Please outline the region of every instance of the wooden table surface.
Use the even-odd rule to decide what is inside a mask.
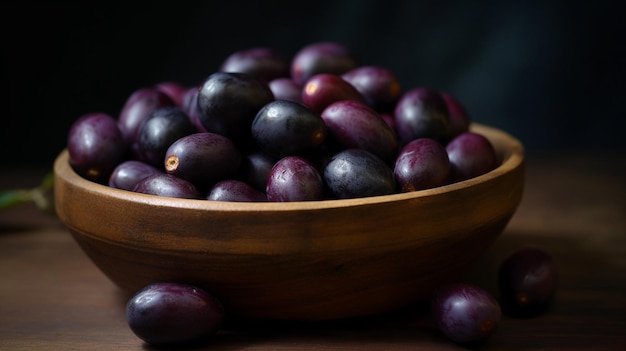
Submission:
[[[479,350],[626,350],[626,170],[624,153],[555,152],[527,156],[526,188],[521,205],[504,233],[468,274],[467,279],[493,291],[497,264],[513,249],[526,245],[540,246],[552,253],[559,267],[560,282],[555,301],[550,310],[538,317],[527,319],[504,317],[495,335]],[[128,328],[124,314],[125,297],[84,255],[65,228],[55,217],[41,212],[32,205],[25,204],[0,212],[0,350],[150,350]],[[438,332],[425,309],[418,306],[393,314],[356,320],[308,325],[289,323],[266,323],[225,326],[212,341],[199,348],[209,350],[456,350],[464,348],[443,338]],[[0,189],[34,186],[43,171],[21,169],[0,172]]]

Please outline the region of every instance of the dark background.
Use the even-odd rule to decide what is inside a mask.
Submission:
[[[395,1],[391,0],[335,1],[232,1],[135,2],[93,1],[77,4],[36,1],[5,1],[0,7],[2,46],[2,119],[0,141],[2,160],[0,168],[29,165],[49,166],[63,146],[71,123],[85,112],[102,111],[117,116],[126,98],[136,89],[163,81],[176,81],[186,85],[196,84],[216,70],[227,55],[237,50],[257,46],[269,46],[289,57],[304,45],[317,41],[337,41],[349,46],[360,63],[387,66],[398,74],[405,90],[415,86],[428,86],[452,93],[465,105],[474,121],[502,128],[519,138],[529,153],[546,150],[624,149],[626,63],[622,1],[597,0],[593,1]]]

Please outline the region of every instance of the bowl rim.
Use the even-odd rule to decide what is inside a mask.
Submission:
[[[497,178],[516,169],[524,162],[524,147],[519,140],[501,129],[473,122],[470,126],[470,131],[481,134],[489,139],[495,149],[500,162],[499,166],[489,172],[473,178],[432,188],[416,191],[366,197],[345,199],[330,199],[311,201],[273,202],[234,202],[199,199],[185,199],[138,193],[127,190],[115,188],[88,180],[77,174],[69,164],[69,152],[66,147],[60,152],[55,160],[53,169],[55,177],[61,178],[67,183],[90,192],[97,196],[115,198],[119,200],[173,208],[203,209],[209,211],[250,212],[308,210],[316,210],[376,204],[399,201],[410,199],[435,196],[445,193],[457,191]]]

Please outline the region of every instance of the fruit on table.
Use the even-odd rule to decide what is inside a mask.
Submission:
[[[224,317],[224,311],[219,301],[206,291],[192,285],[166,282],[157,282],[146,286],[137,292],[128,301],[126,305],[126,319],[131,330],[141,339],[150,345],[159,346],[177,346],[200,342],[213,336],[222,324]]]
[[[498,274],[498,284],[503,308],[505,313],[514,316],[526,317],[535,316],[544,312],[550,305],[557,290],[559,277],[557,265],[551,254],[540,248],[530,246],[517,249],[512,253],[501,263]]]
[[[440,331],[448,338],[458,343],[465,344],[484,341],[494,333],[501,321],[502,313],[501,308],[497,300],[485,290],[477,286],[464,283],[452,283],[443,286],[433,294],[431,305],[432,315]]]

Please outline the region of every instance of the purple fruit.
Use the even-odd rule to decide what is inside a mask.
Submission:
[[[256,151],[246,154],[244,157],[241,172],[241,178],[256,189],[265,193],[268,178],[272,168],[278,160],[274,157],[268,155],[262,152]]]
[[[248,74],[264,82],[268,82],[274,79],[279,78],[289,77],[290,73],[290,62],[278,52],[270,48],[264,47],[256,47],[237,51],[227,57],[220,67],[220,71],[224,72],[243,73]]]
[[[552,301],[558,286],[558,268],[552,256],[543,249],[536,247],[524,247],[513,252],[501,263],[498,275],[498,280],[500,295],[505,313],[515,316],[528,317],[540,314],[548,308]]]
[[[159,108],[169,106],[176,106],[176,103],[167,94],[155,87],[145,87],[134,91],[127,99],[124,104],[118,117],[118,121],[119,127],[126,140],[130,143],[134,142],[137,133],[142,124],[149,116],[153,111]]]
[[[200,88],[197,99],[198,109],[198,119],[207,131],[225,136],[242,146],[250,143],[250,126],[258,111],[265,105],[274,100],[274,96],[267,83],[260,81],[249,74],[239,73],[215,72],[205,79]]]
[[[321,73],[310,78],[305,84],[302,90],[302,103],[313,110],[320,113],[328,106],[336,101],[347,100],[351,100],[366,103],[365,99],[351,84],[344,80],[339,76],[325,73]]]
[[[135,143],[135,149],[136,157],[140,160],[157,167],[162,167],[165,154],[170,145],[177,140],[196,131],[189,117],[178,107],[171,106],[156,109],[143,123],[138,132]]]
[[[374,154],[379,157],[388,164],[393,164],[398,152],[398,144],[395,132],[391,128],[385,121],[380,114],[365,104],[360,102],[347,100],[342,100],[334,103],[325,108],[321,114],[321,116],[334,139],[345,148],[358,148],[366,150]]]
[[[458,283],[446,285],[435,292],[431,304],[432,315],[440,331],[449,339],[461,344],[482,342],[491,336],[497,328],[501,320],[502,314],[500,306],[496,299],[482,288],[467,284]]]
[[[357,65],[356,60],[346,46],[335,42],[316,42],[308,45],[300,49],[294,56],[290,68],[291,78],[298,84],[302,85],[313,76],[320,73],[327,73],[336,75],[340,75],[356,67]]]
[[[172,144],[165,153],[165,169],[167,173],[189,181],[194,184],[197,188],[205,191],[219,181],[234,178],[239,172],[242,162],[242,157],[236,145],[228,137],[213,133],[195,133],[179,139]]]
[[[448,131],[447,140],[450,140],[455,137],[462,133],[469,131],[470,122],[470,118],[468,113],[463,105],[454,97],[448,93],[442,92],[440,94],[445,101],[448,109],[449,117],[449,126]]]
[[[137,160],[126,160],[118,165],[113,171],[109,179],[108,185],[115,188],[132,191],[139,182],[143,179],[154,174],[162,173],[165,172],[161,169]]]
[[[326,165],[323,172],[323,179],[331,195],[335,198],[343,199],[350,198],[357,198],[392,194],[396,192],[396,185],[393,173],[384,161],[370,152],[360,149],[346,149],[332,156]]]
[[[114,117],[104,113],[96,112],[86,114],[77,119],[70,128],[67,139],[67,147],[69,155],[69,162],[76,173],[89,180],[100,183],[106,183],[113,169],[126,158],[128,147]]]
[[[266,188],[266,192],[268,201],[281,202],[322,200],[324,197],[324,187],[322,178],[318,171],[310,162],[303,158],[298,156],[288,156],[279,160],[272,169],[269,176]]]
[[[278,78],[269,82],[269,86],[273,93],[276,100],[286,100],[295,102],[302,103],[302,86],[295,83],[292,79],[288,78]]]
[[[177,107],[181,107],[182,105],[185,94],[188,88],[179,83],[171,81],[163,81],[155,85],[156,89],[164,93],[170,97]]]
[[[374,66],[360,66],[349,71],[343,74],[342,78],[348,82],[353,86],[362,94],[370,107],[379,112],[391,112],[402,92],[399,80],[395,74],[389,68]]]
[[[423,87],[418,87],[405,92],[400,98],[396,105],[394,112],[396,131],[400,140],[401,144],[406,144],[415,139],[420,138],[431,138],[440,141],[445,139],[448,135],[449,121],[449,114],[446,103],[439,92],[429,88]]]
[[[177,198],[192,199],[201,199],[204,197],[193,184],[187,181],[172,175],[166,173],[162,173],[149,176],[139,181],[133,190],[135,192],[160,196]]]
[[[224,309],[218,300],[206,291],[195,286],[186,284],[158,282],[149,285],[136,292],[128,301],[126,305],[126,317],[128,325],[135,335],[147,343],[154,346],[180,346],[205,341],[216,333],[224,320]]]
[[[408,192],[432,188],[445,185],[449,182],[450,170],[450,162],[445,148],[436,140],[429,138],[420,138],[412,141],[405,146],[400,152],[396,160],[394,170],[394,174],[403,192]]]
[[[240,180],[224,180],[217,183],[211,188],[207,197],[207,200],[237,202],[264,202],[268,200],[264,192],[259,191],[250,185]]]
[[[450,182],[456,182],[476,177],[486,173],[496,168],[498,164],[497,156],[494,147],[487,138],[480,134],[470,132],[466,132],[457,136],[447,144],[446,149],[451,167],[451,173]]]
[[[278,159],[291,155],[304,155],[317,152],[326,139],[327,129],[320,115],[303,105],[288,100],[276,100],[262,107],[258,112],[252,123],[251,130],[253,139],[260,150]]]

